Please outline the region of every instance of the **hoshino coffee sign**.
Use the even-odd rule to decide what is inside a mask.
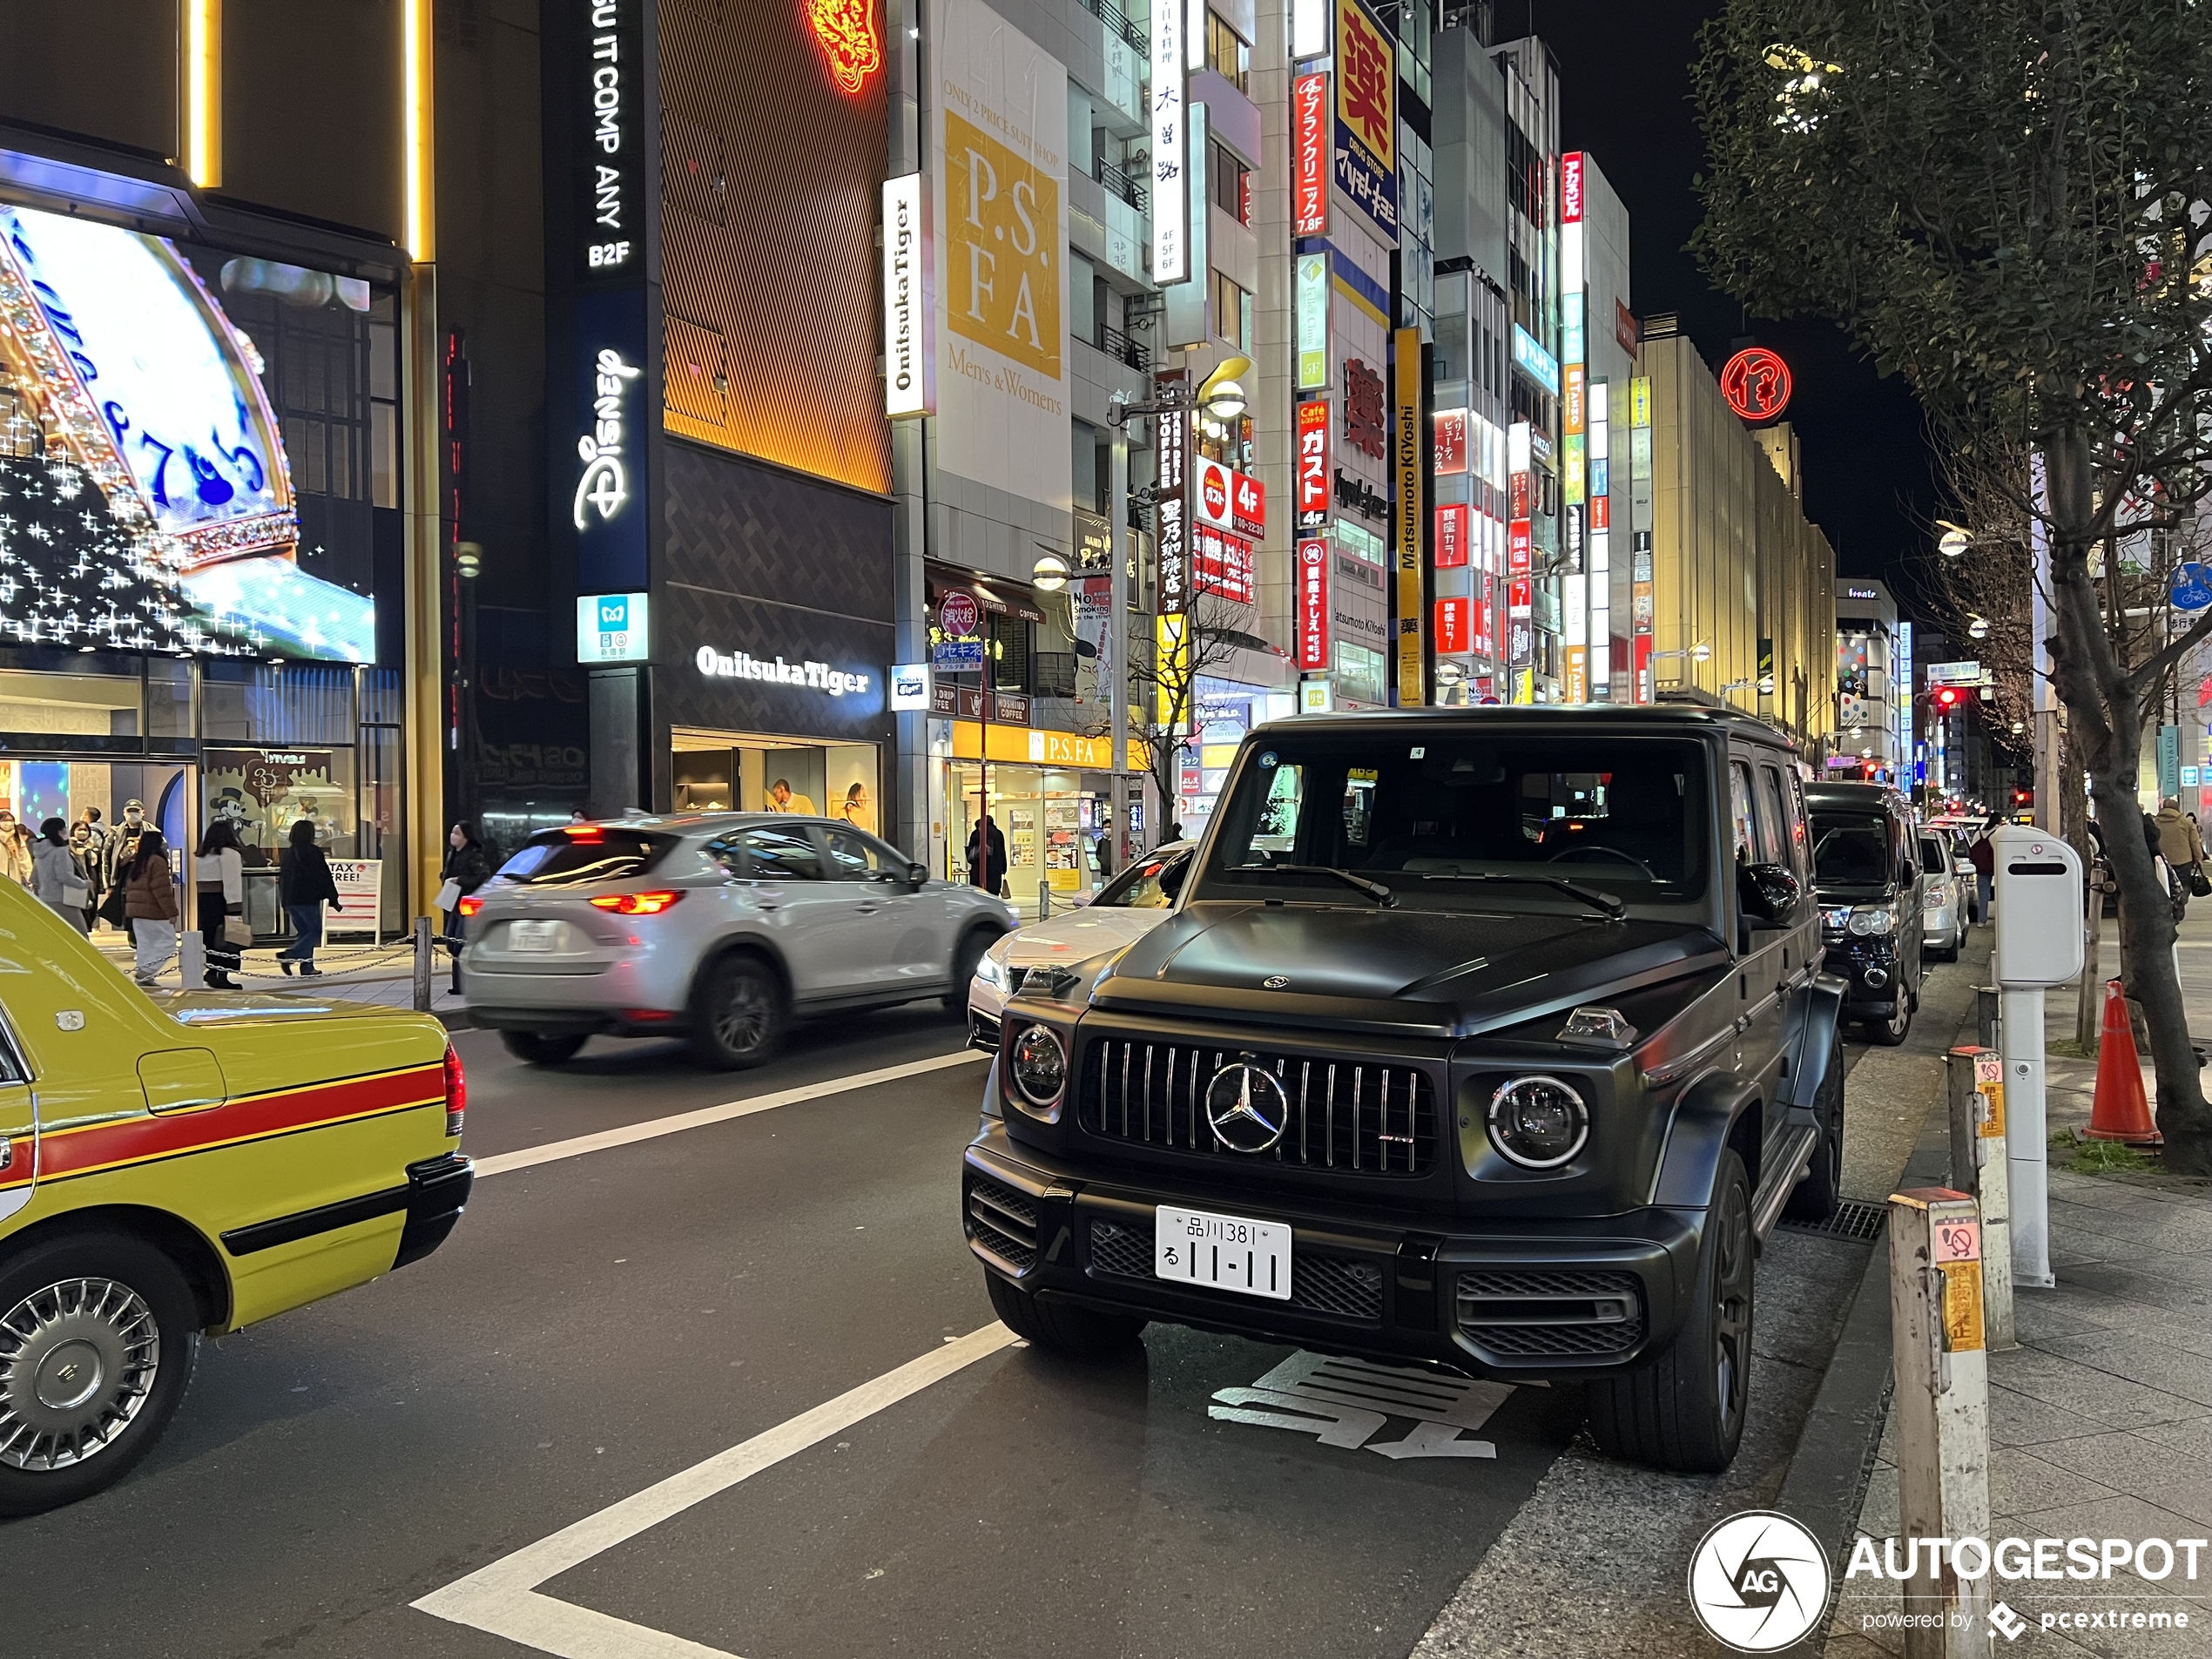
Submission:
[[[934,249],[929,219],[930,193],[924,175],[916,173],[887,179],[883,186],[882,280],[887,416],[894,419],[935,414]]]

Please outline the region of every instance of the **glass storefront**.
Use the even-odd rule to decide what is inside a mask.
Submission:
[[[939,873],[956,882],[974,880],[968,852],[978,822],[987,811],[1006,842],[1005,893],[1025,920],[1035,919],[1049,907],[1055,912],[1096,893],[1109,878],[1110,799],[1108,773],[996,762],[956,759],[945,762],[949,818],[945,867]]]
[[[880,752],[877,745],[862,742],[830,742],[785,736],[677,728],[672,733],[672,805],[675,812],[781,812],[839,819],[873,833],[881,833]]]

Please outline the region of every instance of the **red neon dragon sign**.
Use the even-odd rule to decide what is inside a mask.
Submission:
[[[803,0],[807,19],[839,89],[848,96],[860,94],[867,78],[883,66],[884,57],[874,20],[874,0]]]

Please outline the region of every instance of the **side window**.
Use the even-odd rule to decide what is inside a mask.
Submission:
[[[1759,767],[1759,791],[1758,802],[1764,861],[1789,867],[1792,864],[1791,843],[1779,772],[1770,765]]]
[[[894,866],[887,858],[887,849],[863,834],[849,829],[832,828],[819,831],[825,846],[827,879],[838,880],[889,880],[903,874],[903,864]]]
[[[1810,882],[1813,873],[1811,832],[1804,799],[1802,781],[1793,772],[1786,779],[1785,800],[1791,828],[1793,852],[1792,865],[1802,881]]]
[[[1760,862],[1753,788],[1750,766],[1743,761],[1732,762],[1730,771],[1735,853],[1737,864]]]
[[[824,878],[822,864],[815,846],[803,828],[764,828],[746,832],[742,838],[750,865],[745,873],[759,879],[775,881],[817,880]]]
[[[727,879],[744,879],[752,874],[742,838],[732,836],[718,837],[701,847],[702,857]]]

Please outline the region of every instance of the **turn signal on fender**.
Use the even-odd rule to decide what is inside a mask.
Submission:
[[[640,915],[658,914],[674,906],[684,896],[680,891],[662,890],[631,894],[596,895],[589,900],[591,906],[623,915]]]

